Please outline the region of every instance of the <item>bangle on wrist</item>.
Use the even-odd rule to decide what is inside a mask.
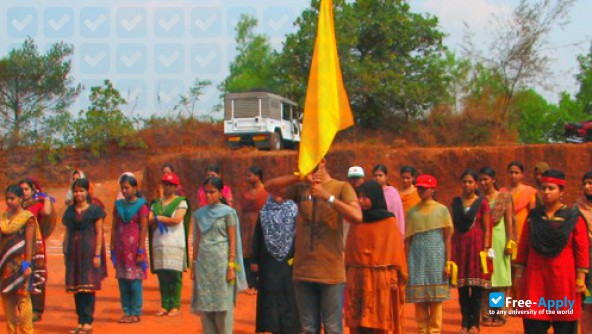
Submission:
[[[138,255],[143,255],[145,252],[145,250],[143,249],[138,249],[137,252]]]
[[[229,261],[228,265],[228,269],[229,268],[235,269],[236,265],[233,261]]]
[[[576,285],[581,286],[585,285],[585,283],[583,279],[576,279]]]
[[[101,258],[101,257],[100,253],[99,255],[95,255],[95,258]]]

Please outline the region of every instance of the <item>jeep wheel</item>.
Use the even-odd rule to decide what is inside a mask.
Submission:
[[[282,141],[280,133],[276,132],[273,132],[269,137],[269,147],[271,151],[274,151],[281,150],[282,146]]]

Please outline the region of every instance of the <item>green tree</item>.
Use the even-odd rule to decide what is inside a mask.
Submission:
[[[355,116],[364,126],[375,127],[387,125],[401,130],[402,123],[385,121],[385,117],[392,120],[409,120],[422,115],[426,110],[445,101],[449,101],[446,68],[445,48],[442,44],[443,33],[437,28],[438,20],[433,16],[411,13],[409,4],[403,1],[369,0],[348,1],[336,0],[334,4],[334,16],[338,50],[344,81]],[[319,0],[312,0],[310,8],[306,9],[296,21],[297,32],[287,36],[276,70],[280,81],[281,93],[303,104],[316,34]]]
[[[220,84],[219,89],[224,93],[247,91],[253,89],[271,89],[275,87],[276,75],[277,69],[275,68],[276,52],[272,49],[267,36],[254,33],[258,23],[254,17],[246,15],[242,15],[236,27],[236,45],[237,55],[230,65],[230,75]]]
[[[578,80],[580,86],[579,91],[576,95],[576,98],[585,113],[589,115],[592,114],[592,42],[590,48],[590,49],[587,55],[581,55],[577,58],[579,63],[580,71],[576,76],[577,82]]]
[[[550,132],[555,122],[558,111],[556,106],[550,103],[533,89],[517,92],[512,107],[512,112],[518,115],[517,128],[520,142],[525,143],[536,143],[547,142],[550,138]]]
[[[204,93],[203,92],[205,88],[212,84],[212,82],[208,80],[200,80],[196,78],[192,86],[188,90],[187,94],[180,95],[177,103],[174,108],[174,111],[178,112],[177,118],[181,118],[183,112],[187,113],[190,118],[194,118],[194,115],[196,104]]]
[[[36,143],[48,133],[54,132],[49,126],[57,124],[51,120],[56,117],[62,118],[67,113],[67,109],[74,101],[81,89],[79,85],[73,85],[73,79],[70,75],[71,65],[70,57],[73,52],[72,46],[60,42],[53,44],[45,54],[41,54],[32,39],[28,37],[21,47],[11,50],[8,55],[0,60],[0,128],[3,136],[9,146],[20,146]]]
[[[90,149],[93,154],[98,156],[107,149],[109,144],[114,143],[121,147],[133,146],[142,143],[133,143],[131,140],[135,132],[133,120],[127,118],[121,109],[121,105],[126,104],[126,100],[121,96],[118,90],[114,88],[112,84],[109,80],[105,80],[103,86],[96,86],[91,88],[90,100],[91,104],[86,111],[81,110],[78,119],[74,122],[71,135],[69,137],[72,143],[77,147]]]
[[[572,122],[579,122],[587,118],[578,101],[574,99],[567,93],[563,91],[558,105],[550,103],[533,89],[528,89],[516,93],[513,103],[511,107],[511,112],[517,116],[516,126],[518,131],[520,142],[527,143],[538,143],[564,141],[565,124]]]
[[[497,129],[509,130],[513,128],[512,124],[517,118],[510,115],[515,94],[535,85],[546,87],[546,80],[551,77],[549,67],[551,60],[544,51],[548,44],[548,38],[549,34],[555,26],[567,23],[568,13],[575,0],[521,0],[508,18],[495,17],[490,45],[485,54],[473,45],[470,38],[466,47],[475,59],[475,63],[482,63],[492,74],[491,78],[499,81],[493,89],[501,88],[502,90],[499,96],[499,115],[494,115]]]

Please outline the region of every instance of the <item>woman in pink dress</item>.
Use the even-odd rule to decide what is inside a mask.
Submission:
[[[389,184],[388,179],[388,170],[386,166],[382,164],[374,166],[373,173],[374,178],[383,188],[384,195],[386,202],[388,211],[394,214],[398,224],[398,229],[403,237],[405,233],[405,212],[402,201],[401,197],[397,189]]]
[[[231,188],[225,184],[222,190],[222,195],[225,199],[229,207],[234,207],[234,201],[232,193]],[[222,174],[221,174],[219,165],[215,164],[208,167],[206,174],[206,179],[213,177],[222,178]],[[198,202],[198,208],[205,206],[207,203],[204,188],[202,185],[198,190],[197,196]]]

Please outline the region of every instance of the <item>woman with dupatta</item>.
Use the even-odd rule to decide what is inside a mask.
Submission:
[[[73,334],[85,334],[92,333],[93,329],[92,324],[94,320],[95,300],[95,292],[101,289],[101,280],[107,276],[106,257],[103,234],[103,227],[105,212],[100,206],[93,204],[89,192],[90,184],[86,178],[78,179],[72,184],[73,202],[66,210],[63,217],[63,223],[66,227],[63,248],[65,263],[65,275],[66,291],[74,294],[76,310],[78,317],[78,326],[69,332]]]
[[[513,225],[513,212],[512,195],[508,192],[498,191],[496,188],[496,174],[494,170],[488,167],[485,167],[480,170],[479,177],[479,185],[483,195],[485,196],[491,207],[491,216],[492,232],[491,243],[495,256],[493,260],[493,273],[491,279],[491,287],[493,292],[504,292],[512,286],[511,267],[511,256],[514,251],[515,239]],[[484,310],[482,321],[482,325],[496,327],[504,325],[506,322],[504,315],[497,312],[491,316],[489,312],[489,303],[485,302],[483,306]]]
[[[23,207],[34,214],[41,234],[41,240],[44,252],[42,256],[46,259],[46,252],[45,239],[49,237],[49,235],[43,235],[44,231],[51,232],[55,226],[56,218],[55,211],[51,202],[51,198],[37,196],[33,180],[29,178],[26,178],[19,181],[19,185],[23,191]],[[46,286],[44,285],[40,287],[40,294],[33,294],[31,297],[33,308],[33,321],[36,322],[41,320],[45,308],[46,290]],[[47,268],[44,268],[43,274],[46,281],[47,279]]]
[[[524,177],[524,168],[523,164],[517,161],[512,161],[507,168],[508,173],[510,176],[510,188],[502,188],[501,191],[506,191],[512,194],[515,219],[515,229],[517,240],[521,240],[521,235],[523,231],[523,227],[528,215],[529,211],[533,209],[536,205],[536,199],[537,189],[523,183]]]
[[[46,284],[44,275],[45,267],[44,246],[36,219],[30,211],[24,210],[22,206],[24,195],[20,185],[11,185],[6,190],[6,203],[9,210],[0,216],[0,284],[3,306],[6,319],[6,329],[8,334],[28,334],[33,333],[33,320],[31,294],[40,293],[40,288]]]
[[[143,304],[143,293],[142,280],[146,278],[147,265],[146,260],[145,241],[147,234],[149,210],[146,200],[141,195],[137,189],[138,185],[136,178],[130,173],[123,173],[119,179],[121,194],[125,197],[115,202],[113,217],[113,223],[111,235],[111,259],[116,272],[116,277],[118,281],[121,302],[124,314],[117,322],[122,323],[132,323],[139,322]]]
[[[298,213],[298,208],[295,202],[291,200],[286,200],[278,196],[270,196],[262,209],[256,225],[253,237],[251,269],[258,274],[257,288],[258,292],[257,299],[256,332],[261,333],[265,332],[289,334],[302,332],[296,303],[293,280],[293,263],[296,220]]]
[[[357,189],[358,195],[358,201],[362,209],[363,219],[362,224],[352,224],[348,235],[345,254],[347,275],[346,292],[347,305],[346,310],[346,324],[350,329],[350,333],[387,333],[391,332],[396,334],[404,332],[404,316],[403,309],[405,301],[405,288],[408,277],[407,264],[404,254],[404,244],[401,236],[397,228],[396,218],[387,209],[382,187],[378,182],[371,180],[365,182]]]
[[[437,184],[436,178],[431,175],[426,174],[418,176],[416,185],[422,201],[408,212],[405,239],[405,245],[409,274],[406,290],[406,302],[415,303],[416,319],[419,333],[440,333],[442,326],[442,302],[450,298],[449,279],[451,275],[451,235],[454,230],[450,213],[447,207],[433,199]]]
[[[472,170],[465,170],[461,176],[463,194],[453,199],[451,208],[454,227],[454,232],[452,238],[452,259],[458,266],[458,284],[459,300],[462,318],[460,334],[478,334],[480,325],[481,307],[482,296],[490,286],[491,271],[493,267],[490,260],[485,262],[486,267],[482,265],[481,252],[488,252],[491,247],[490,207],[486,199],[480,197],[477,191],[477,184],[478,174]]]
[[[178,316],[181,303],[182,273],[188,268],[188,249],[187,245],[189,228],[191,216],[188,212],[189,206],[187,199],[181,196],[177,196],[177,188],[180,184],[179,177],[173,173],[166,173],[162,175],[161,181],[163,192],[163,197],[155,200],[151,205],[151,211],[149,216],[150,230],[149,234],[150,258],[151,271],[156,273],[158,277],[161,297],[161,309],[154,315],[159,316]]]
[[[382,164],[380,164],[373,167],[373,176],[376,181],[383,187],[383,191],[387,207],[387,210],[394,214],[397,222],[397,228],[403,237],[405,233],[405,211],[402,202],[401,197],[397,189],[389,184],[388,179],[388,170],[386,166]]]
[[[247,172],[246,179],[249,188],[243,194],[241,204],[241,240],[243,244],[243,259],[246,271],[247,281],[250,289],[254,288],[256,284],[255,279],[255,275],[250,268],[252,253],[251,247],[253,243],[253,237],[255,226],[257,222],[261,208],[264,206],[269,196],[263,184],[263,172],[261,168],[257,166],[251,166]],[[256,292],[249,289],[253,295]]]
[[[585,277],[589,267],[589,243],[586,223],[577,210],[568,207],[561,202],[565,189],[565,173],[551,169],[543,173],[540,190],[542,195],[543,206],[539,206],[531,211],[525,224],[519,245],[515,277],[518,290],[518,299],[534,301],[532,306],[524,308],[535,312],[520,314],[523,318],[523,326],[525,334],[545,333],[552,326],[556,334],[571,334],[577,332],[577,322],[581,316],[582,293],[586,290]],[[554,312],[548,312],[549,304],[552,300],[566,300],[570,304],[551,308]],[[542,297],[548,303],[541,303]]]
[[[401,198],[405,214],[413,207],[418,204],[421,200],[418,193],[417,189],[414,184],[415,180],[417,176],[417,172],[415,168],[411,166],[404,166],[400,168],[400,178],[402,182],[402,187],[400,193]]]
[[[234,317],[233,313],[238,291],[246,290],[247,286],[244,267],[242,259],[242,248],[240,236],[240,224],[235,210],[226,204],[222,193],[224,186],[222,179],[215,177],[210,177],[202,184],[207,204],[196,211],[193,216],[195,224],[194,229],[194,258],[192,276],[194,280],[192,301],[191,305],[192,311],[200,315],[202,323],[202,332],[212,334],[233,334]]]

